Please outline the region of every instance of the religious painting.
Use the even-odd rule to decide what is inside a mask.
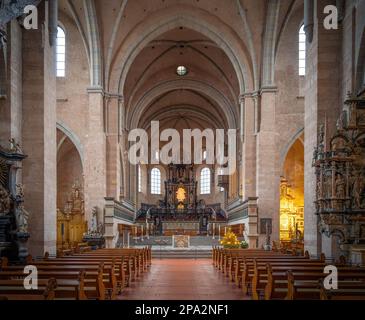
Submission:
[[[266,234],[267,232],[267,227],[268,225],[268,230],[269,234],[272,234],[272,219],[270,218],[264,218],[260,219],[260,234]]]

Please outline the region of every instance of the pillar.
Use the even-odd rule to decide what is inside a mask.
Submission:
[[[280,173],[278,168],[277,133],[275,127],[276,87],[267,87],[262,89],[261,94],[261,106],[262,110],[261,115],[260,130],[257,135],[256,146],[257,163],[256,161],[256,194],[258,198],[259,226],[259,231],[261,228],[261,223],[260,219],[264,218],[268,218],[272,219],[272,228],[271,241],[279,241],[279,221],[280,199],[279,193],[280,181]],[[265,243],[266,235],[262,233],[259,237],[259,248]]]
[[[104,98],[101,88],[89,88],[88,90],[89,106],[88,104],[87,123],[88,127],[85,148],[84,186],[85,200],[85,219],[90,222],[92,208],[96,206],[100,213],[104,211],[106,192],[106,138],[104,122]]]
[[[56,97],[55,46],[50,45],[48,30],[48,17],[45,13],[45,5],[44,1],[38,8],[39,20],[39,30],[23,30],[23,56],[23,148],[28,157],[23,164],[23,178],[26,210],[30,213],[29,224],[29,252],[34,256],[43,255],[47,250],[51,255],[56,253],[56,187],[57,172],[56,167],[57,163],[56,134]]]
[[[314,16],[313,35],[311,43],[307,36],[307,57],[306,76],[305,99],[305,147],[304,164],[305,168],[304,185],[305,198],[304,219],[304,240],[305,250],[308,250],[311,255],[318,256],[323,250],[327,257],[332,257],[333,239],[326,238],[318,233],[318,217],[315,213],[315,208],[314,203],[316,196],[316,179],[314,169],[312,165],[313,153],[314,149],[317,145],[317,140],[318,130],[321,124],[325,124],[327,140],[334,132],[336,120],[340,113],[339,109],[342,103],[339,99],[340,95],[339,85],[340,79],[340,75],[336,66],[340,65],[341,61],[340,57],[341,47],[340,40],[341,30],[326,30],[323,24],[325,15],[323,13],[324,6],[330,4],[336,4],[323,0],[318,0],[314,6]]]
[[[13,20],[7,24],[7,44],[2,48],[0,47],[0,76],[2,79],[0,85],[0,113],[0,143],[5,147],[9,147],[9,139],[14,138],[16,142],[22,144],[22,134],[21,130],[22,124],[22,30],[17,20]]]
[[[121,169],[120,146],[119,142],[120,134],[119,136],[120,127],[119,123],[120,115],[119,117],[120,110],[119,103],[120,105],[120,100],[118,96],[114,96],[109,98],[107,102],[107,132],[106,136],[107,168],[107,196],[115,199],[119,201],[120,197],[121,185]]]
[[[244,137],[242,157],[243,159],[242,163],[243,179],[243,197],[245,199],[256,196],[256,188],[255,190],[256,182],[256,147],[255,124],[255,104],[254,100],[257,99],[251,95],[244,95],[240,97],[244,102],[245,109],[244,126]]]

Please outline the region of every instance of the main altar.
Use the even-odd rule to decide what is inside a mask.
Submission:
[[[198,199],[197,192],[197,188],[196,173],[194,165],[174,164],[170,164],[167,169],[167,177],[164,183],[164,197],[158,201],[156,205],[142,203],[140,208],[137,213],[136,224],[144,227],[145,233],[148,229],[149,235],[162,236],[184,235],[186,236],[207,235],[216,223],[225,223],[227,219],[224,212],[219,204],[206,204],[203,199]]]
[[[172,244],[173,244],[173,248],[189,248],[190,246],[190,236],[186,235],[173,235]]]

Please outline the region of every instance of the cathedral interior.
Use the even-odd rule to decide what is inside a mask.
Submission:
[[[47,272],[62,267],[56,262],[63,257],[75,266],[91,255],[111,263],[104,255],[136,256],[128,266],[119,291],[107,290],[110,298],[143,299],[138,282],[139,273],[156,271],[154,261],[158,257],[163,271],[173,262],[180,268],[192,257],[203,263],[197,272],[202,272],[206,259],[213,259],[213,265],[238,285],[231,299],[262,298],[259,279],[256,292],[240,276],[240,255],[278,255],[301,258],[350,268],[357,266],[360,282],[365,280],[365,208],[365,0],[168,0],[40,0],[16,1],[2,0],[0,4],[0,258],[0,297],[10,298],[17,293],[3,288],[6,272],[17,272],[19,266],[54,259]],[[365,286],[363,282],[358,289],[365,300]],[[115,269],[122,275],[123,262]],[[138,148],[134,160],[130,154]]]

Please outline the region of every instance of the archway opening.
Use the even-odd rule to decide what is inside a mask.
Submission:
[[[76,147],[67,135],[64,134],[61,130],[57,130],[57,250],[68,249],[78,243],[82,242],[84,233],[87,232],[87,224],[85,220],[84,200],[83,189],[83,174],[82,161],[79,153]]]
[[[293,144],[289,150],[285,159],[280,184],[280,240],[283,246],[287,246],[291,247],[294,245],[301,247],[303,243],[304,233],[304,149],[303,140],[304,136],[302,134]]]

